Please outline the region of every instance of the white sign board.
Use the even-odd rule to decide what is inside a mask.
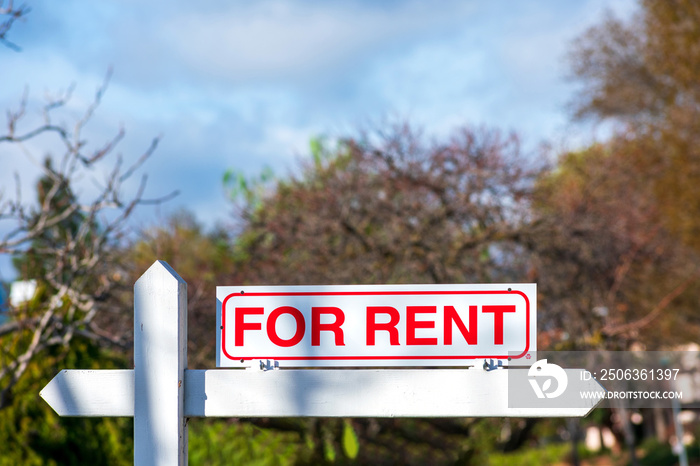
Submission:
[[[536,284],[462,284],[458,285],[379,285],[375,286],[217,287],[217,367],[249,366],[253,360],[275,360],[281,367],[426,366],[463,366],[474,365],[487,358],[502,359],[527,357],[536,350]]]

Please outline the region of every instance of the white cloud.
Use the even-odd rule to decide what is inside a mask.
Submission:
[[[450,1],[437,8],[424,2],[396,2],[389,5],[354,2],[337,2],[268,1],[230,4],[218,9],[172,8],[154,18],[132,17],[125,26],[136,33],[125,35],[120,60],[124,62],[128,59],[152,69],[148,61],[161,69],[156,70],[157,78],[167,80],[168,74],[180,72],[230,83],[242,83],[260,80],[277,83],[290,80],[309,79],[328,74],[335,75],[341,69],[353,66],[374,54],[417,41],[446,27],[456,27],[472,9],[468,3]]]

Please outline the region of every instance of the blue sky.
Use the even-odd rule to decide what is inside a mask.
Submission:
[[[122,125],[127,134],[119,149],[127,161],[137,158],[155,136],[164,137],[157,151],[142,169],[149,175],[148,195],[157,196],[179,189],[181,196],[155,212],[145,209],[140,221],[147,224],[185,206],[207,225],[230,218],[231,209],[221,187],[222,174],[229,168],[253,175],[269,164],[279,176],[290,172],[308,152],[308,139],[317,135],[340,136],[390,117],[405,119],[438,137],[461,125],[485,125],[518,132],[528,149],[545,141],[559,147],[582,144],[592,136],[592,129],[571,124],[566,107],[575,87],[568,81],[565,55],[572,39],[603,18],[606,10],[626,19],[637,5],[634,0],[528,1],[365,1],[325,2],[317,0],[259,1],[104,0],[97,2],[70,0],[25,1],[33,11],[11,31],[10,39],[22,47],[21,53],[0,47],[0,109],[14,108],[27,87],[30,103],[39,104],[46,94],[76,85],[65,119],[85,108],[110,67],[114,72],[101,106],[84,135],[95,145],[105,141]],[[6,190],[13,172],[20,172],[24,183],[32,183],[37,176],[30,162],[3,160],[0,183]],[[0,279],[10,275],[0,261]],[[48,148],[28,147],[39,152]]]

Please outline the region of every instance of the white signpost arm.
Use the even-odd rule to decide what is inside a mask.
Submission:
[[[237,369],[186,370],[184,410],[187,417],[461,417],[554,417],[585,416],[602,398],[591,398],[588,403],[570,407],[533,408],[508,406],[508,371],[525,369],[501,369],[487,372],[480,368],[468,369],[431,369],[287,370],[253,371]],[[41,395],[61,416],[134,416],[134,376],[132,370],[63,370],[41,391]],[[593,378],[579,384],[580,389],[592,392],[605,392]],[[565,369],[570,381],[580,380],[581,369]]]
[[[157,260],[135,284],[134,293],[134,390],[139,395],[134,397],[134,439],[134,460],[137,465],[187,465],[187,431],[184,410],[184,375],[187,364],[187,283],[165,262]]]
[[[60,416],[81,417],[134,417],[134,370],[123,369],[97,370],[63,369],[41,390],[40,395]]]
[[[508,369],[488,371],[475,369],[382,369],[282,370],[256,371],[229,369],[186,371],[185,378],[187,384],[185,407],[187,417],[533,417],[584,416],[601,400],[591,399],[589,405],[566,408],[533,408],[508,406]],[[603,389],[592,379],[584,388],[594,391]],[[570,379],[579,378],[580,369],[567,369]]]

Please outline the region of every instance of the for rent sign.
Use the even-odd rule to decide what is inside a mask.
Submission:
[[[285,367],[342,366],[459,366],[475,364],[475,359],[492,358],[523,358],[536,349],[536,284],[489,284],[485,285],[406,285],[346,286],[256,287],[217,287],[217,367],[237,367],[250,364],[251,360],[275,360]]]

